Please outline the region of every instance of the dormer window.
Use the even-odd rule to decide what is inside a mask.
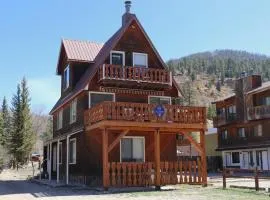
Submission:
[[[65,68],[63,76],[63,89],[65,90],[69,87],[70,81],[70,69],[69,65]]]
[[[110,64],[115,65],[119,65],[124,66],[125,64],[125,52],[119,51],[111,51],[110,56]]]
[[[146,67],[148,67],[148,55],[143,53],[138,53],[134,52],[133,55],[133,66]]]

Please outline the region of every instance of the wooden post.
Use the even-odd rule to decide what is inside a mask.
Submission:
[[[226,189],[226,168],[223,168],[223,189]]]
[[[107,129],[103,129],[102,134],[102,154],[103,170],[103,186],[105,190],[108,190],[109,185],[109,181],[108,164],[108,136]]]
[[[160,133],[158,129],[157,129],[154,136],[155,140],[155,166],[156,170],[155,171],[156,175],[155,178],[155,184],[156,190],[160,190],[161,189],[160,185],[161,187],[161,182],[160,165]]]
[[[202,149],[201,155],[202,167],[202,184],[205,188],[207,185],[207,164],[206,157],[205,142],[205,131],[203,130],[201,131],[200,132],[200,142]]]
[[[255,190],[258,191],[259,191],[259,186],[258,175],[258,171],[257,166],[254,171],[255,185]]]

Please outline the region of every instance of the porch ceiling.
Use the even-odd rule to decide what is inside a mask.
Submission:
[[[153,131],[157,129],[158,129],[162,132],[190,132],[194,131],[207,130],[207,128],[206,124],[201,123],[191,124],[172,123],[152,122],[136,122],[132,121],[114,120],[104,120],[86,127],[86,131],[88,131],[98,129],[103,129],[105,128],[109,130],[125,130],[146,131]]]

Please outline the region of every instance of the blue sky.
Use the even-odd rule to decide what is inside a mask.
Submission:
[[[0,101],[4,95],[10,100],[16,89],[16,85],[24,75],[28,79],[32,100],[32,107],[34,111],[43,110],[47,113],[59,97],[60,82],[55,72],[61,38],[68,38],[104,42],[121,26],[121,17],[124,11],[123,0],[48,0],[44,1],[30,0],[18,1],[1,1],[0,12],[0,66],[1,70],[0,77]],[[270,55],[270,0],[158,0],[133,0],[132,11],[136,14],[165,61],[171,58],[176,58],[202,51],[228,48],[260,53]]]

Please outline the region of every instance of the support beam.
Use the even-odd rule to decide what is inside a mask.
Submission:
[[[69,136],[70,138],[69,134],[66,139],[66,183],[68,186],[69,182]]]
[[[103,186],[105,190],[108,190],[109,184],[109,179],[108,162],[108,134],[107,129],[103,129],[102,134],[102,156],[103,172]]]
[[[205,131],[203,130],[201,131],[200,132],[200,145],[201,143],[202,152],[200,153],[202,166],[202,182],[203,186],[207,186],[207,163],[206,158],[205,143]]]
[[[202,146],[194,140],[194,138],[188,134],[186,134],[184,135],[186,139],[188,139],[191,144],[194,145],[194,146],[199,153],[201,154],[203,150]]]
[[[50,157],[48,158],[50,158],[49,163],[49,173],[48,171],[49,175],[49,181],[51,181],[51,177],[52,167],[52,142],[50,142],[49,148],[50,152],[49,153]]]
[[[160,166],[160,133],[158,129],[157,129],[154,134],[155,142],[155,176],[156,174],[155,179],[155,184],[156,190],[160,190],[161,185],[161,181]]]
[[[130,130],[126,130],[124,131],[118,135],[116,139],[112,142],[108,148],[108,153],[119,143],[121,138],[125,136],[129,131]]]
[[[59,183],[59,154],[60,156],[59,152],[60,142],[58,138],[57,145],[57,183]]]

